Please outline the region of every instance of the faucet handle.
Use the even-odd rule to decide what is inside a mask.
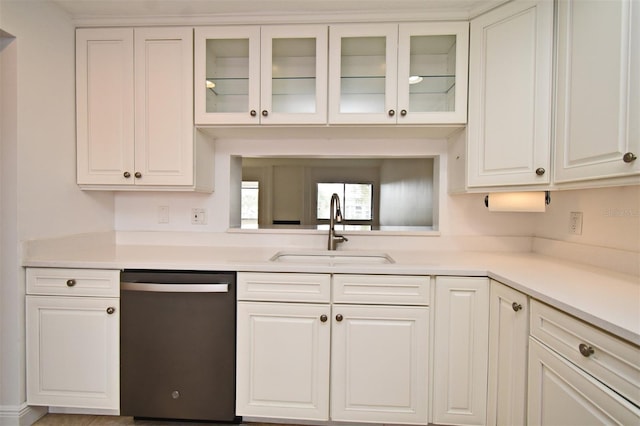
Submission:
[[[348,238],[342,235],[338,235],[336,234],[334,238],[338,241],[336,242],[344,242],[348,241]]]

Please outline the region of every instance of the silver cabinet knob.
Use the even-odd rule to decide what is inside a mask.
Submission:
[[[111,315],[116,312],[114,307],[108,307],[106,310],[107,314]]]
[[[251,110],[250,113],[251,116],[254,117],[258,114],[257,113],[256,110]]]
[[[544,168],[540,167],[541,168],[537,168],[535,172],[537,174],[535,175],[541,176],[545,174],[546,170]]]
[[[339,314],[337,314],[335,318],[336,318],[336,321],[341,322],[343,319],[343,315]]]
[[[516,302],[513,302],[512,305],[512,309],[516,312],[520,311],[522,309],[522,305]]]
[[[406,116],[408,112],[407,111],[406,109],[402,109],[400,112],[400,115],[404,117],[405,116]]]
[[[262,110],[261,114],[263,115],[261,116],[267,117],[269,113],[267,110]]]
[[[72,287],[76,285],[76,280],[74,279],[70,279],[66,281],[66,285],[69,287]]]
[[[630,152],[628,152],[623,155],[623,161],[626,163],[631,163],[637,159],[637,157],[634,153]]]
[[[579,350],[581,354],[585,357],[589,357],[594,354],[594,348],[586,344],[582,343],[579,346]]]
[[[391,117],[393,117],[395,114],[395,110],[392,109],[388,111],[388,115]]]
[[[171,395],[172,399],[177,399],[181,397],[179,396],[181,396],[179,391],[175,390],[171,392]]]
[[[138,179],[142,177],[142,174],[139,172],[135,172],[134,176],[136,177],[134,178],[138,178]]]
[[[126,178],[130,178],[131,176],[130,172],[126,171],[123,174],[124,177]]]
[[[323,314],[320,317],[320,321],[324,323],[324,321],[325,323],[328,319],[327,315]]]

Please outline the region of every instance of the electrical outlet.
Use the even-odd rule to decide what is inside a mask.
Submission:
[[[158,209],[158,223],[163,224],[169,223],[170,220],[169,215],[169,206],[159,206]]]
[[[569,233],[575,235],[582,235],[583,212],[570,212],[569,227]]]
[[[205,225],[207,222],[207,218],[206,209],[200,208],[192,208],[191,215],[191,224]]]

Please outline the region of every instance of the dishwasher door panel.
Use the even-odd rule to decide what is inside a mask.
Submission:
[[[228,292],[166,292],[121,290],[121,414],[138,417],[201,420],[235,421],[235,281],[231,281]]]

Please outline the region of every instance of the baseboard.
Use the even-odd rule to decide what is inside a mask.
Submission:
[[[25,403],[17,406],[0,406],[0,425],[5,426],[29,426],[48,413],[48,407],[33,406],[29,406]]]
[[[82,408],[60,407],[49,407],[49,412],[59,414],[74,414],[93,415],[116,416],[120,415],[120,409],[96,409]]]

